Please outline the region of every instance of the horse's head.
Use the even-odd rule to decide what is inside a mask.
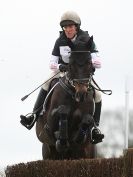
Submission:
[[[93,37],[91,37],[85,40],[79,39],[81,40],[76,40],[75,44],[74,42],[73,50],[72,50],[69,62],[68,71],[68,75],[71,82],[71,84],[75,89],[75,98],[77,102],[83,101],[87,98],[88,94],[88,90],[89,84],[91,80],[91,78],[93,71],[91,60],[91,55],[90,51],[93,41]]]

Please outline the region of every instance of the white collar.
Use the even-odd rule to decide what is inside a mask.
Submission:
[[[70,40],[73,42],[76,40],[77,36],[77,34]]]

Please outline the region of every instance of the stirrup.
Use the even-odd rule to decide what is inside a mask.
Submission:
[[[34,119],[33,120],[30,125],[27,125],[24,121],[23,119],[26,119],[27,114],[26,116],[22,115],[20,115],[21,121],[20,119],[20,123],[24,126],[29,130],[33,127],[35,123],[37,118],[36,115],[37,114],[33,114]]]
[[[94,140],[94,138],[91,142],[92,144],[96,144],[102,142],[102,140]]]
[[[102,141],[104,137],[105,136],[102,134],[101,133],[100,129],[96,128],[98,127],[93,127],[91,130],[91,142],[92,144],[96,144],[102,142]],[[103,135],[103,137],[100,139],[94,139],[92,135],[93,135],[93,131],[96,129],[98,131],[99,135],[102,135]]]

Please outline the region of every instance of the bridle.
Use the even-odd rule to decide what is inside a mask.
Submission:
[[[74,83],[81,84],[82,85],[83,83],[83,85],[88,83],[88,85],[91,81],[92,79],[92,75],[93,75],[91,72],[88,78],[76,79],[70,79],[68,75],[68,72],[66,75],[66,79],[71,85],[71,86],[75,87]],[[91,52],[87,50],[81,51],[83,50],[75,50],[77,51],[73,50],[69,53],[73,54],[71,53],[86,53],[91,54]]]
[[[77,79],[70,79],[68,75],[68,73],[66,73],[65,78],[67,82],[68,83],[74,88],[75,88],[75,84],[82,85],[88,86],[87,87],[88,89],[90,85],[92,80],[92,74],[89,74],[91,75],[87,78]]]
[[[77,84],[86,86],[87,90],[89,90],[93,89],[91,83],[92,79],[92,75],[91,74],[89,78],[77,79],[70,79],[67,72],[66,74],[65,72],[64,80],[63,78],[59,78],[59,83],[62,88],[70,95],[72,96],[72,99],[75,99],[75,94],[76,92],[75,87],[75,83],[77,83]]]
[[[60,78],[59,80],[59,84],[63,87],[65,91],[72,95],[73,99],[76,91],[76,86],[78,86],[82,87],[82,86],[86,88],[86,90],[90,90],[91,84],[93,73],[89,72],[89,74],[87,70],[88,76],[89,77],[81,78],[74,78],[69,75],[69,71],[68,70],[65,74],[64,79]],[[89,53],[90,55],[90,51],[83,51],[80,50],[76,51],[71,51],[71,54],[76,53]],[[85,60],[89,62],[89,58],[88,58]],[[92,67],[91,61],[90,63],[90,67]],[[69,62],[68,66],[70,64]]]

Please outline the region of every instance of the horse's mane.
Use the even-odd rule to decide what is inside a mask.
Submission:
[[[86,37],[83,35],[79,37],[78,37],[73,44],[73,47],[71,52],[70,61],[69,60],[70,64],[77,63],[79,65],[83,65],[89,61],[89,58],[91,61],[91,57],[90,52],[93,42],[93,36],[91,37]]]
[[[76,64],[80,66],[84,66],[83,65],[88,63],[90,57],[90,59],[91,59],[89,51],[83,52],[78,52],[72,51],[70,58],[69,64],[71,65]]]

